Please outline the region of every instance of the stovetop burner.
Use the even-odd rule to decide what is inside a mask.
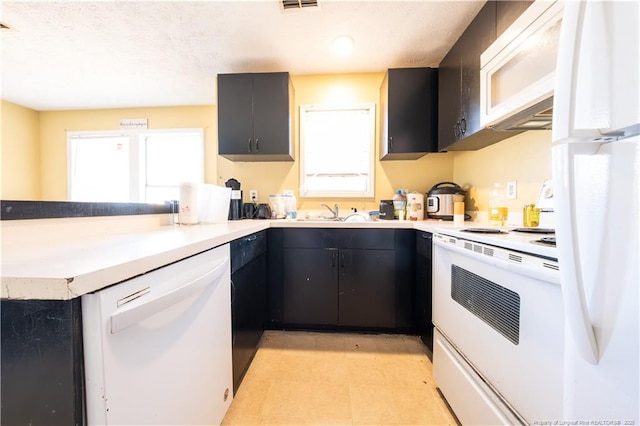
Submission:
[[[487,234],[504,234],[508,233],[500,230],[501,229],[489,228],[466,228],[468,229],[463,229],[462,232],[476,233]]]
[[[539,239],[531,242],[533,243],[547,246],[551,246],[555,247],[556,245],[556,238],[554,237],[543,237]]]
[[[534,234],[553,234],[555,233],[555,229],[549,228],[517,228],[510,230],[513,232],[531,233]]]

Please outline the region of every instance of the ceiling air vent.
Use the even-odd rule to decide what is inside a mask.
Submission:
[[[282,0],[282,5],[284,10],[288,10],[308,8],[318,8],[318,0]]]

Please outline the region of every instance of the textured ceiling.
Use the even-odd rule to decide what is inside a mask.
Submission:
[[[215,78],[217,73],[287,71],[293,75],[312,74],[379,72],[396,67],[436,66],[482,6],[485,1],[374,1],[320,0],[318,9],[284,11],[277,0],[230,1],[99,1],[29,2],[1,0],[0,21],[12,29],[1,31],[2,99],[40,111],[47,110],[186,105],[210,105],[216,103]],[[338,57],[331,52],[331,41],[340,34],[349,34],[355,41],[354,53],[348,57]]]

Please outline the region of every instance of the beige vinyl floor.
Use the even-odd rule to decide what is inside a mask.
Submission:
[[[436,388],[432,375],[432,365],[426,354],[426,348],[418,337],[405,335],[267,331],[247,373],[222,424],[227,425],[452,425],[458,424]]]

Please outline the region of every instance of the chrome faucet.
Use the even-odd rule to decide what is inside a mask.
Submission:
[[[338,218],[339,220],[339,212],[338,203],[334,204],[334,208],[332,209],[326,204],[322,203],[321,206],[323,206],[327,208],[333,215],[333,219],[337,220]]]

